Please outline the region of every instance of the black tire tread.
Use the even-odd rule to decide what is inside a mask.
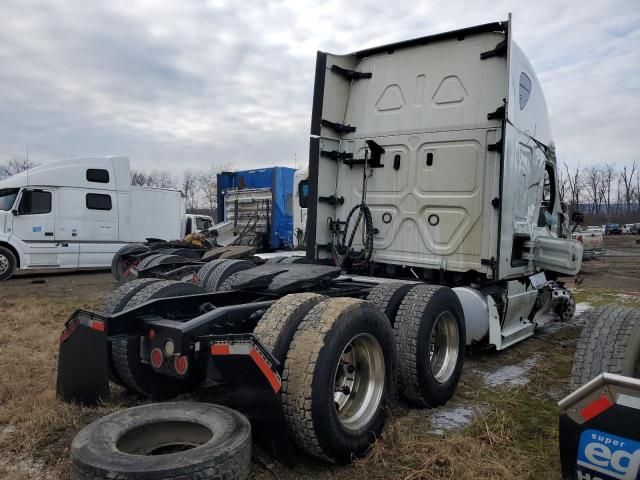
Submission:
[[[281,336],[290,322],[295,321],[296,317],[300,315],[304,316],[316,305],[326,298],[322,295],[311,293],[299,293],[286,295],[274,303],[261,318],[253,332],[258,339],[279,361],[284,362],[289,345],[281,345],[284,339]]]
[[[244,260],[228,260],[228,261],[217,266],[209,275],[204,286],[207,291],[212,292],[217,292],[225,280],[230,276],[240,271],[255,267],[254,263]]]
[[[208,262],[199,269],[196,275],[199,284],[205,286],[208,275],[219,265],[228,261],[227,259],[215,259]]]
[[[414,287],[406,294],[401,304],[395,319],[394,330],[398,354],[398,387],[403,396],[412,402],[420,406],[431,407],[422,396],[417,367],[417,340],[422,319],[422,313],[436,292],[446,287],[422,284]]]
[[[150,278],[144,278],[142,279],[137,279],[121,286],[115,290],[108,296],[106,297],[105,301],[100,308],[100,313],[107,314],[112,314],[117,313],[122,310],[132,297],[140,290],[152,283],[160,282],[160,279]]]
[[[16,270],[17,264],[17,260],[15,255],[10,249],[0,246],[0,253],[4,256],[6,256],[9,262],[10,266],[9,270],[0,276],[0,280],[6,280],[10,278]]]
[[[138,270],[142,270],[148,267],[151,261],[152,262],[157,257],[161,255],[162,254],[155,254],[149,255],[145,257],[138,263],[137,268]]]
[[[415,284],[394,281],[379,284],[370,291],[366,299],[383,312],[389,319],[392,325],[394,324],[401,302],[409,291]]]
[[[312,385],[316,364],[326,336],[336,321],[345,313],[361,304],[362,300],[344,297],[340,297],[325,300],[316,305],[305,317],[298,328],[287,354],[283,370],[281,396],[287,427],[296,444],[311,455],[332,463],[333,459],[326,455],[321,446],[314,428],[311,409]]]
[[[575,390],[600,374],[605,372],[630,376],[635,374],[627,369],[624,363],[634,356],[640,359],[640,309],[611,304],[596,308],[584,314],[585,325],[577,342],[570,380],[570,389]]]

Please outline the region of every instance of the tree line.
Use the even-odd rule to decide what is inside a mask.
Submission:
[[[217,206],[217,174],[229,168],[225,165],[216,165],[206,170],[197,170],[187,169],[183,171],[182,175],[174,175],[166,170],[154,170],[147,172],[136,169],[131,169],[131,185],[158,188],[169,188],[180,189],[185,196],[187,211],[191,213],[207,214],[215,217]],[[0,180],[29,169],[37,165],[32,160],[22,157],[14,157],[0,161]]]
[[[559,195],[569,206],[571,210],[578,210],[595,220],[609,221],[621,223],[633,221],[640,213],[640,164],[635,159],[632,164],[618,167],[615,162],[585,166],[578,164],[572,167],[565,163],[558,166]]]

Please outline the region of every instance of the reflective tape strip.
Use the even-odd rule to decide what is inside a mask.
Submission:
[[[214,343],[213,345],[212,343],[210,350],[212,355],[230,355],[230,351],[229,344]]]
[[[587,421],[591,419],[613,406],[613,403],[607,396],[603,395],[598,398],[580,410],[580,413],[584,420]]]
[[[249,354],[258,367],[266,378],[275,393],[279,392],[281,388],[281,380],[279,375],[271,370],[271,366],[255,347],[253,348]]]

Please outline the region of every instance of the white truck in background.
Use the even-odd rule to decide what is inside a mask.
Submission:
[[[114,254],[126,243],[143,241],[148,238],[177,239],[184,237],[186,220],[185,199],[179,190],[130,186],[129,159],[123,156],[70,158],[41,165],[0,181],[0,280],[9,279],[16,269],[68,269],[109,267]]]

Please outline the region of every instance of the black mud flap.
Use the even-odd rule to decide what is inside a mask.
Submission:
[[[209,357],[214,367],[223,379],[230,392],[228,399],[229,406],[240,411],[248,417],[252,423],[254,440],[266,451],[283,463],[288,464],[292,461],[294,449],[293,444],[288,434],[280,398],[281,381],[278,362],[260,343],[252,334],[230,334],[228,335],[214,335],[209,337]]]
[[[559,441],[563,479],[602,480],[640,480],[640,380],[606,373],[594,379],[558,403],[561,411],[559,426]]]
[[[106,327],[104,319],[95,314],[81,310],[77,310],[66,323],[65,328],[60,338],[57,381],[56,390],[58,397],[65,401],[91,406],[108,399],[110,393],[108,380]]]

